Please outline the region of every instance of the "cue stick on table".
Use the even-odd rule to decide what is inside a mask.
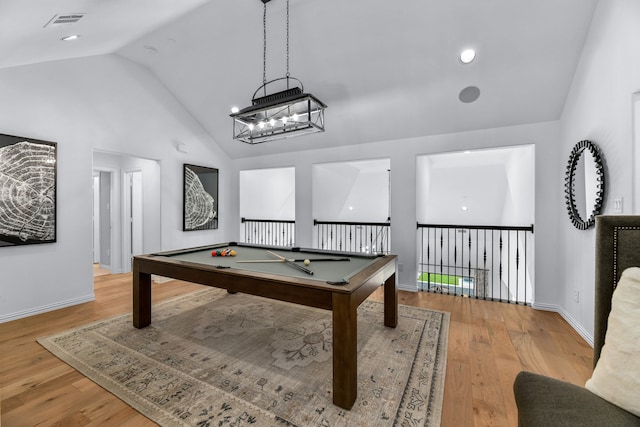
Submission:
[[[339,258],[317,258],[293,259],[295,258],[288,259],[288,261],[295,262],[302,262],[308,259],[310,262],[327,261],[350,261],[351,259],[347,257],[343,257]],[[273,262],[285,262],[285,259],[278,259],[276,260],[271,259],[267,260],[240,260],[236,262],[241,263],[252,263]]]
[[[304,267],[299,265],[294,262],[289,260],[284,257],[273,252],[267,250],[267,252],[275,256],[281,260],[283,262],[294,267],[310,275],[314,275],[313,271],[310,270]]]

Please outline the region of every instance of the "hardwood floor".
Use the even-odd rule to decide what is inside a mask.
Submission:
[[[591,374],[592,349],[558,314],[533,310],[527,307],[425,293],[400,292],[399,303],[451,312],[445,391],[441,426],[517,426],[517,415],[512,390],[513,379],[520,370],[529,370],[582,385]],[[155,424],[62,362],[35,342],[36,338],[115,315],[132,311],[131,274],[99,276],[95,278],[96,301],[6,323],[0,325],[0,422],[4,427],[45,425],[50,426],[151,426]],[[174,281],[154,285],[153,300],[157,302],[192,290],[201,289],[199,285]],[[370,298],[382,301],[383,296],[380,288]]]

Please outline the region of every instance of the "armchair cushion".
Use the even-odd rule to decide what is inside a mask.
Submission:
[[[624,271],[613,294],[604,345],[602,351],[591,378],[587,381],[585,387],[592,392],[609,401],[640,417],[640,268],[634,267]]]

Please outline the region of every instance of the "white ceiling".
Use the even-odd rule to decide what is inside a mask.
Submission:
[[[0,0],[0,68],[57,60],[111,53],[149,32],[181,16],[187,12],[207,2],[207,0],[113,0],[104,1],[92,0]],[[69,25],[53,25],[49,22],[56,16],[63,16],[71,14],[85,14],[77,23]],[[72,42],[62,42],[61,39],[72,34],[82,34],[79,40]]]
[[[232,140],[231,106],[247,107],[255,90],[262,84],[262,2],[258,0],[0,0],[0,68],[84,56],[114,53],[149,68],[232,158],[473,130],[555,120],[559,120],[597,0],[407,0],[395,1],[363,0],[291,0],[290,73],[304,82],[304,89],[327,104],[325,133],[251,146]],[[274,0],[267,4],[267,80],[283,76],[285,72],[285,0]],[[79,12],[87,14],[76,25],[55,27],[44,25],[55,15]],[[470,104],[460,103],[458,93],[471,84],[480,88],[480,99]],[[478,52],[475,62],[465,66],[457,59],[460,51],[471,46]],[[74,42],[61,42],[62,36],[76,32],[82,36]]]

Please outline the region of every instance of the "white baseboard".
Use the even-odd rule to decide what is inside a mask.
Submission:
[[[539,310],[545,311],[560,312],[560,307],[557,305],[553,304],[535,303],[536,302],[532,303],[532,308]]]
[[[411,292],[417,292],[418,290],[416,285],[412,285],[398,284],[397,287],[398,291],[399,290]]]
[[[88,302],[95,301],[95,294],[92,294],[72,299],[25,310],[0,316],[0,323],[3,323],[15,320],[64,308]]]
[[[553,304],[533,303],[531,308],[547,311],[551,311],[559,313],[580,336],[593,348],[594,340],[593,336],[589,334],[587,330],[582,327],[574,318],[561,307]]]

